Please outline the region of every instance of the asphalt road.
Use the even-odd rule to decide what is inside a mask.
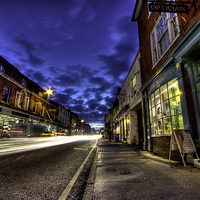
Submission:
[[[11,145],[12,142],[5,140],[1,140],[0,144],[4,144],[9,143],[9,145],[1,145],[0,152],[0,199],[9,199],[7,200],[16,199],[59,199],[63,192],[70,182],[96,143],[96,139],[89,139],[67,142],[59,142],[56,144],[52,141],[49,142],[45,141],[42,142],[42,138],[37,140],[34,145],[39,144],[37,149],[25,147],[33,144],[32,144],[26,140],[23,145],[16,141]],[[79,184],[79,188],[73,187],[73,194],[69,195],[69,199],[81,192],[81,187]],[[85,181],[86,177],[82,178],[79,180]],[[87,163],[86,165],[89,172],[89,164]],[[43,145],[43,143],[48,143],[49,145]],[[26,151],[22,150],[22,145]],[[20,152],[14,153],[15,150]],[[88,159],[92,162],[92,158]],[[86,176],[82,172],[82,176]],[[7,149],[7,154],[4,150]],[[84,170],[88,170],[84,168]]]

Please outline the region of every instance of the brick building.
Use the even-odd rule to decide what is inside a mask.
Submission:
[[[172,13],[172,6],[179,1],[162,1],[158,3],[170,7],[166,12],[151,12],[149,9],[149,4],[157,4],[156,2],[149,2],[141,0],[137,0],[135,6],[132,18],[132,22],[137,21],[138,25],[141,60],[141,64],[142,86],[140,90],[143,94],[145,104],[146,128],[147,132],[148,150],[167,156],[169,153],[170,137],[173,129],[189,129],[197,149],[199,149],[200,125],[200,50],[200,1],[191,1],[191,3],[185,4],[188,7],[189,13]],[[187,153],[186,158],[188,162],[192,162],[192,155]]]
[[[26,126],[23,124],[32,124],[44,126],[46,130],[53,132],[57,131],[57,125],[49,119],[46,110],[50,108],[47,92],[39,86],[21,73],[12,65],[2,57],[0,55],[0,121],[1,133],[3,129],[12,129],[13,125],[20,124],[24,127]],[[24,135],[23,133],[18,133],[20,134],[14,136],[28,136],[28,132]]]

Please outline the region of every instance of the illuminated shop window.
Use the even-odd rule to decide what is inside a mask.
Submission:
[[[152,135],[166,135],[171,134],[172,130],[172,128],[175,129],[184,129],[183,121],[181,104],[179,87],[178,86],[178,81],[175,79],[164,85],[155,91],[149,98],[149,111],[150,117],[151,131]]]

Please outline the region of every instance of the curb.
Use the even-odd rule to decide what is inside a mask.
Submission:
[[[96,169],[98,158],[98,146],[97,148],[94,159],[92,165],[90,173],[88,178],[86,187],[84,193],[82,200],[92,200],[93,198],[93,193],[95,178],[96,173]]]

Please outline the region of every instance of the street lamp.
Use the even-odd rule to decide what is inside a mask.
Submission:
[[[48,99],[49,97],[49,96],[53,94],[53,89],[52,91],[50,87],[49,89],[46,89],[47,95],[48,93]]]
[[[84,122],[83,118],[82,120],[81,118],[81,131],[83,135],[83,125],[82,125]]]
[[[48,94],[48,100],[47,98],[48,104],[49,109],[48,107],[46,110],[47,114],[49,118],[52,122],[54,122],[51,117],[50,114],[53,114],[49,112],[55,112],[58,110],[54,109],[50,109],[50,102],[49,99],[50,95],[53,95],[53,90],[51,90],[50,86],[49,89],[46,89],[46,93]],[[55,115],[53,116],[54,118],[55,120]]]

